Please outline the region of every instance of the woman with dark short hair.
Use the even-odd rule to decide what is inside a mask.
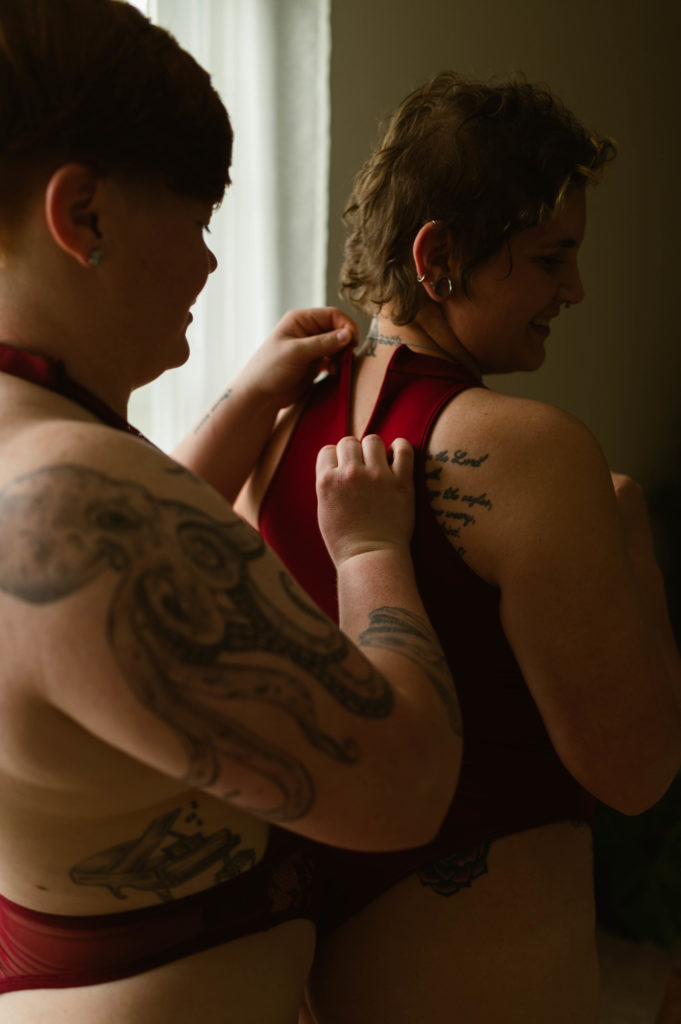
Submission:
[[[229,180],[233,130],[208,76],[171,36],[120,0],[3,0],[0,4],[0,845],[0,1017],[4,1024],[198,1024],[294,1024],[313,952],[317,885],[308,841],[373,850],[415,846],[436,834],[455,787],[461,743],[451,726],[456,692],[417,592],[408,546],[413,520],[412,452],[405,440],[394,438],[390,464],[380,438],[344,439],[320,453],[320,515],[340,582],[341,629],[320,612],[258,536],[199,475],[215,435],[223,442],[219,487],[228,498],[237,494],[282,407],[290,404],[357,330],[353,320],[331,307],[288,313],[199,428],[169,457],[142,438],[125,419],[130,392],[187,359],[190,308],[216,265],[204,232]]]

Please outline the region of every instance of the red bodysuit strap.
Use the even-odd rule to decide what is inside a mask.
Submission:
[[[446,361],[440,358],[416,354],[404,345],[400,345],[392,356],[366,431],[381,434],[385,440],[400,436],[405,437],[417,451],[425,454],[425,448],[434,424],[444,407],[461,392],[470,388],[483,386],[460,364]],[[409,402],[399,402],[398,398],[408,388]]]
[[[0,372],[23,379],[69,398],[77,404],[93,413],[97,418],[116,429],[129,433],[151,444],[145,436],[96,395],[70,377],[63,361],[41,354],[14,347],[0,341]]]
[[[279,555],[298,581],[332,619],[338,620],[335,571],[318,529],[315,483],[316,456],[322,446],[335,443],[350,432],[354,353],[349,349],[343,353],[338,375],[327,378],[315,386],[293,431],[261,504],[258,527],[265,540]],[[433,422],[444,406],[461,391],[478,384],[477,380],[460,365],[435,358],[414,354],[404,346],[399,346],[391,358],[366,432],[379,434],[387,445],[398,435],[409,440],[417,451],[417,480],[424,477],[419,471],[425,460],[425,444]],[[424,485],[417,488],[417,502],[428,501]],[[395,401],[400,394],[409,391],[409,402]]]

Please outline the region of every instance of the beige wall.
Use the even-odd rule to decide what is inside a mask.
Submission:
[[[332,0],[332,133],[328,296],[335,302],[343,239],[340,215],[354,175],[375,139],[377,123],[411,88],[440,69],[453,68],[479,77],[516,70],[550,85],[587,125],[618,138],[621,153],[599,188],[590,192],[590,220],[582,258],[586,302],[563,315],[549,338],[547,363],[538,373],[488,379],[491,386],[557,404],[581,418],[597,436],[613,468],[633,474],[648,487],[681,476],[681,344],[679,318],[681,302],[681,94],[681,5],[675,0],[569,0],[448,0]]]

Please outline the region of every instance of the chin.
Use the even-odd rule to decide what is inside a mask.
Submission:
[[[530,363],[527,369],[530,372],[537,370],[542,367],[545,361],[546,357],[546,352],[543,348]]]
[[[519,360],[517,365],[513,369],[523,372],[534,372],[542,367],[546,358],[546,351],[543,345],[535,347],[525,353],[525,358],[521,361]]]
[[[164,369],[175,369],[185,364],[189,358],[190,354],[190,346],[185,334],[173,349],[167,353],[167,361]]]

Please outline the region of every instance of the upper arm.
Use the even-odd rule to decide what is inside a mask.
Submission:
[[[108,443],[106,458],[83,445],[68,463],[45,461],[0,488],[0,529],[13,540],[0,553],[0,589],[10,618],[47,699],[102,740],[162,772],[225,798],[267,820],[285,823],[297,831],[343,845],[392,846],[396,840],[398,799],[380,816],[381,801],[394,790],[391,753],[409,734],[407,715],[387,681],[297,587],[259,537],[207,486],[152,449],[131,450],[128,438]],[[402,793],[407,805],[417,797],[417,786]]]
[[[539,404],[503,401],[499,419],[492,414],[473,425],[470,448],[486,452],[487,459],[468,473],[471,494],[485,496],[487,504],[476,507],[475,523],[464,527],[455,543],[465,545],[464,556],[474,570],[500,588],[502,625],[558,753],[568,769],[599,798],[625,810],[639,810],[660,796],[679,764],[679,714],[663,659],[647,622],[624,546],[611,478],[602,453],[589,431],[567,414]],[[451,479],[461,480],[462,468],[448,467]]]

